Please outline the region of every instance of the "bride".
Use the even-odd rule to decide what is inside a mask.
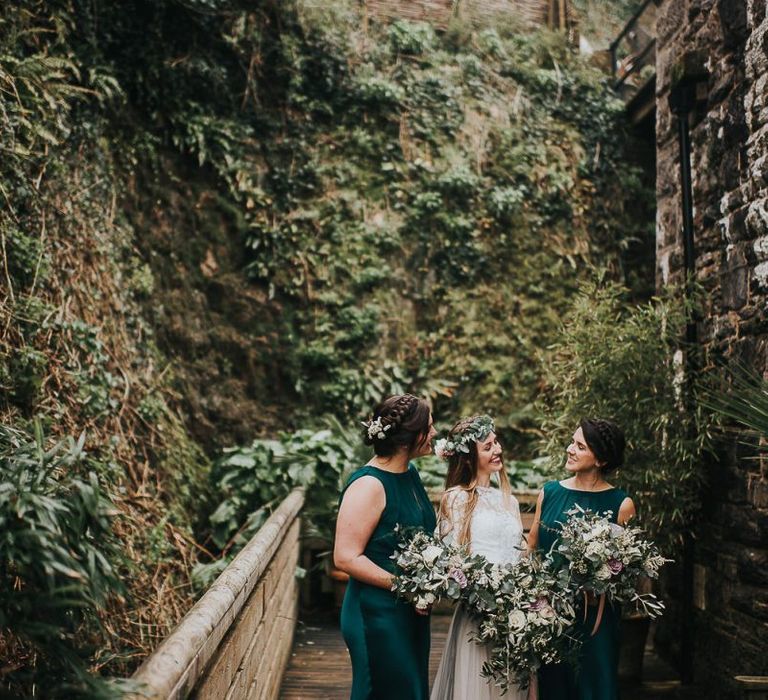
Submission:
[[[493,563],[508,563],[517,561],[523,552],[523,530],[518,502],[512,494],[502,459],[502,448],[496,437],[494,424],[491,416],[474,416],[460,420],[451,430],[448,439],[436,442],[435,453],[448,460],[446,491],[441,501],[438,528],[441,537],[447,542],[468,546],[471,554],[480,554]],[[499,688],[481,675],[483,663],[488,659],[488,647],[470,640],[476,629],[476,622],[460,605],[455,611],[431,695],[431,700],[495,700],[502,697]],[[504,696],[504,700],[529,700],[529,691],[512,686]],[[491,487],[491,478],[496,473],[499,488]],[[530,697],[535,699],[535,689],[531,688]]]

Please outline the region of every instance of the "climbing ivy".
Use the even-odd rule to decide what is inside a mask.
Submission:
[[[66,462],[45,496],[61,506],[75,477],[111,501],[122,517],[108,522],[128,560],[122,562],[105,537],[87,541],[111,569],[130,570],[125,597],[110,600],[109,629],[60,627],[67,640],[83,642],[77,668],[126,675],[172,626],[194,597],[190,575],[202,553],[206,562],[228,547],[232,525],[286,490],[287,482],[264,494],[226,480],[222,462],[208,469],[224,444],[247,444],[280,431],[310,441],[328,415],[350,427],[384,394],[409,390],[432,397],[439,426],[464,413],[495,413],[510,454],[531,457],[543,353],[557,335],[560,316],[596,266],[621,279],[623,246],[648,231],[632,206],[647,194],[629,158],[621,107],[605,79],[556,34],[516,30],[512,24],[475,28],[456,24],[441,34],[426,24],[363,22],[358,3],[261,0],[56,0],[20,0],[0,25],[0,241],[3,253],[0,323],[0,414],[4,423],[27,435],[36,420],[51,443],[85,435],[84,449],[92,460],[87,476]],[[3,688],[30,697],[45,663],[29,653],[20,668],[3,675]],[[341,472],[322,461],[312,478],[330,494]],[[4,646],[25,643],[21,616],[0,629]],[[218,509],[231,497],[237,508],[229,514]]]

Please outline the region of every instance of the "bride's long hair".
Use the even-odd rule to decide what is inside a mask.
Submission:
[[[451,494],[458,490],[466,492],[468,496],[461,515],[459,529],[456,538],[457,544],[464,545],[469,542],[472,516],[478,501],[477,483],[478,443],[473,441],[469,453],[456,452],[448,457],[448,467],[444,493],[441,501],[439,513],[439,533],[444,537],[451,530]],[[460,420],[449,430],[449,439],[457,437],[472,426],[482,416],[471,416]],[[499,488],[502,493],[505,507],[509,507],[511,492],[511,488],[505,466],[498,473]]]

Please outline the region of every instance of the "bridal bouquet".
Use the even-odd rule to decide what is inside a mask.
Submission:
[[[532,676],[542,663],[555,663],[567,660],[576,648],[569,632],[575,620],[572,592],[560,585],[557,573],[551,559],[524,558],[515,563],[500,566],[487,563],[473,572],[474,585],[465,594],[466,605],[479,621],[476,642],[489,644],[489,660],[483,665],[483,675],[490,678],[504,693],[513,685],[526,688]]]
[[[472,579],[482,570],[485,560],[478,556],[468,556],[464,550],[441,541],[438,537],[422,531],[418,531],[409,538],[403,539],[398,543],[398,549],[393,556],[397,567],[397,573],[392,586],[393,592],[405,598],[420,608],[425,608],[444,598],[457,601],[467,596]]]
[[[561,571],[561,586],[568,578],[573,589],[606,596],[617,602],[635,604],[653,619],[664,611],[664,604],[651,593],[637,594],[636,585],[640,577],[656,578],[661,566],[669,560],[664,558],[653,543],[645,538],[641,529],[633,526],[622,527],[605,518],[577,506],[567,513],[568,517],[554,551],[564,562]]]
[[[479,555],[468,555],[466,550],[447,543],[436,536],[419,531],[401,540],[393,557],[398,570],[391,589],[418,607],[428,607],[443,598],[462,603],[477,622],[476,644],[488,644],[489,658],[483,667],[483,675],[491,680],[505,693],[513,684],[525,688],[541,663],[555,663],[567,660],[578,645],[568,632],[575,621],[572,590],[560,582],[557,570],[550,556],[544,559],[523,557],[518,562],[502,565],[491,563]]]

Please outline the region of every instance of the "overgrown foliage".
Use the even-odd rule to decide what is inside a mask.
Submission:
[[[282,468],[275,444],[257,446],[241,477],[227,477],[223,462],[209,481],[209,460],[223,444],[246,443],[267,431],[305,429],[308,444],[326,415],[350,426],[384,394],[408,389],[433,397],[439,421],[479,410],[496,414],[515,457],[529,457],[540,378],[538,352],[554,339],[560,315],[594,265],[623,277],[622,250],[646,230],[634,207],[647,193],[627,157],[621,105],[611,94],[604,77],[590,68],[557,36],[505,27],[475,30],[457,25],[439,36],[430,26],[400,22],[387,26],[362,23],[357,3],[256,0],[57,0],[21,0],[0,22],[0,241],[3,255],[0,318],[0,418],[23,433],[35,417],[54,441],[83,434],[99,488],[122,514],[112,525],[127,563],[117,563],[106,539],[92,543],[109,565],[131,568],[125,598],[112,601],[104,636],[84,662],[104,674],[125,674],[167,632],[193,598],[190,576],[200,550],[232,547],[233,523],[306,477],[302,469],[264,497],[245,477],[265,477],[261,464]],[[32,697],[46,663],[29,655],[2,676],[4,685]],[[350,454],[339,446],[335,465],[312,448],[305,456],[328,499]],[[25,643],[19,620],[0,629],[4,644]],[[194,526],[213,512],[220,521],[210,540]],[[66,464],[61,477],[85,478]],[[86,650],[87,626],[75,630]]]
[[[685,326],[685,310],[678,301],[657,299],[650,303],[634,307],[626,304],[627,290],[607,283],[586,289],[576,300],[566,319],[562,332],[547,361],[547,389],[543,398],[545,442],[542,449],[553,458],[553,466],[562,466],[564,451],[582,416],[610,418],[622,426],[627,438],[626,463],[614,479],[632,495],[642,521],[653,537],[668,553],[675,550],[683,534],[690,526],[701,504],[701,488],[704,472],[702,457],[709,445],[713,418],[698,401],[688,402],[683,393],[683,372],[680,342]]]
[[[439,396],[458,381],[463,389],[442,407],[447,415],[485,409],[501,416],[517,441],[524,443],[537,381],[536,351],[550,342],[560,312],[593,265],[608,266],[621,276],[621,251],[630,240],[647,235],[647,226],[635,216],[634,203],[646,196],[635,169],[626,159],[622,105],[609,91],[606,78],[588,66],[556,35],[522,32],[513,24],[475,32],[458,27],[439,37],[430,26],[402,22],[365,29],[356,3],[261,3],[258,7],[221,0],[189,5],[166,0],[150,4],[136,3],[135,12],[101,3],[98,25],[108,29],[92,36],[88,47],[112,66],[129,103],[151,130],[162,129],[165,143],[190,156],[214,176],[222,208],[247,248],[250,277],[280,306],[291,337],[274,369],[286,399],[304,408],[292,416],[296,423],[320,412],[354,420],[381,394],[403,387]],[[132,51],[138,35],[144,36],[144,51]]]
[[[31,0],[16,4],[0,21],[0,239],[0,421],[3,425],[0,485],[3,500],[3,618],[0,627],[0,645],[4,649],[0,693],[18,697],[71,697],[118,692],[89,672],[122,674],[163,637],[192,598],[188,574],[193,558],[195,509],[204,498],[202,474],[208,462],[198,446],[191,442],[175,409],[166,357],[159,352],[142,306],[152,288],[152,274],[138,256],[132,227],[118,206],[129,176],[124,158],[130,150],[109,126],[125,105],[123,92],[110,69],[81,43],[82,9],[78,2],[46,3]],[[37,425],[35,440],[27,435]]]
[[[100,617],[106,614],[108,601],[113,601],[125,590],[114,563],[119,557],[119,546],[113,527],[113,518],[118,513],[102,488],[83,450],[85,435],[78,440],[62,440],[50,447],[46,445],[39,420],[33,436],[9,427],[0,427],[0,628],[14,630],[16,635],[13,639],[4,638],[0,644],[4,661],[3,675],[12,674],[6,689],[20,698],[36,677],[45,677],[47,697],[118,697],[119,688],[87,673],[88,658],[93,649],[82,644],[85,634],[96,648],[104,644]],[[38,659],[35,669],[27,662],[36,655]],[[14,674],[10,664],[17,666],[21,673]]]

